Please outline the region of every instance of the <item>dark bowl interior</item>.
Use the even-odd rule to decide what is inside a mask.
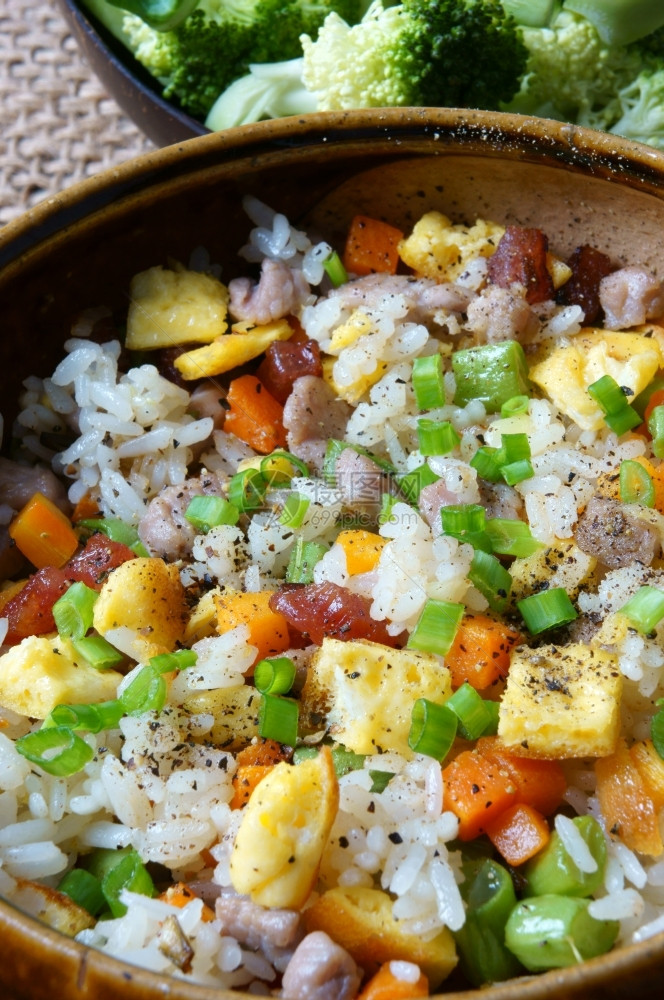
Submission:
[[[352,215],[359,210],[405,226],[433,207],[460,222],[482,217],[540,227],[549,233],[553,250],[565,255],[581,242],[590,242],[619,260],[646,264],[663,275],[662,234],[664,230],[664,154],[619,139],[550,122],[480,112],[422,109],[396,109],[286,118],[174,144],[84,182],[28,212],[0,232],[0,312],[4,330],[0,343],[0,395],[6,430],[10,427],[22,381],[29,374],[49,374],[59,356],[73,317],[83,308],[103,304],[126,310],[129,281],[136,271],[174,258],[186,261],[194,248],[203,244],[223,267],[226,280],[234,274],[236,250],[245,242],[250,225],[240,205],[243,194],[252,192],[274,208],[322,232],[333,242],[340,239]],[[161,977],[127,965],[77,944],[0,901],[0,995],[17,1000],[108,1000],[121,997],[125,1000],[236,1000],[240,996]],[[576,967],[485,989],[484,1000],[655,997],[664,968],[664,933],[649,940]],[[448,1000],[477,997],[451,982]]]
[[[58,5],[87,62],[120,107],[155,145],[162,146],[203,135],[209,132],[205,125],[179,108],[176,102],[168,101],[161,96],[161,88],[157,82],[110,32],[74,0],[57,0]]]

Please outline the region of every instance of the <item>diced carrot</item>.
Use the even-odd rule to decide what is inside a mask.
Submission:
[[[373,273],[395,274],[399,263],[398,244],[403,238],[403,232],[381,220],[358,214],[351,221],[342,259],[346,270],[356,275],[367,275]]]
[[[262,781],[275,765],[246,764],[238,768],[232,780],[234,791],[230,804],[230,809],[239,809],[246,805],[257,785]]]
[[[170,886],[157,897],[162,901],[168,904],[179,908],[183,908],[194,899],[198,898],[197,896],[186,883],[179,882]],[[210,922],[215,919],[215,915],[212,909],[208,905],[204,903],[201,913],[201,919],[205,922]]]
[[[255,662],[261,659],[281,653],[290,647],[290,640],[287,620],[280,612],[274,611],[269,607],[269,601],[273,591],[249,592],[225,591],[220,594],[215,594],[215,605],[217,616],[217,630],[221,635],[240,625],[247,625],[249,629],[249,643],[259,649]]]
[[[268,454],[278,448],[286,448],[286,433],[283,426],[283,406],[270,394],[257,377],[247,374],[231,380],[226,398],[230,408],[225,416],[224,429],[247,443],[256,451],[262,454]]]
[[[655,808],[658,812],[664,805],[664,761],[659,755],[650,738],[633,744],[630,748],[630,755],[644,783],[647,793],[652,800]]]
[[[290,758],[291,754],[279,741],[268,739],[258,739],[242,749],[236,755],[237,766],[253,765],[268,766]]]
[[[567,784],[563,769],[559,761],[518,756],[511,750],[505,748],[496,736],[478,739],[475,749],[478,753],[493,761],[508,774],[516,789],[515,801],[532,806],[545,816],[552,814],[561,803]]]
[[[530,805],[522,803],[515,803],[507,808],[487,826],[486,832],[492,843],[508,864],[516,866],[520,865],[539,852],[547,843],[550,837],[550,830],[545,817]]]
[[[76,523],[82,520],[95,518],[99,518],[101,514],[99,502],[91,497],[87,492],[76,504],[72,513],[71,518],[72,522]]]
[[[516,786],[510,774],[495,761],[472,750],[463,751],[443,769],[444,808],[453,812],[459,819],[459,839],[466,841],[473,839],[485,831],[488,824],[516,800]]]
[[[9,525],[9,534],[25,557],[38,569],[46,567],[62,567],[73,555],[79,545],[79,540],[69,518],[49,499],[40,492],[36,492]]]
[[[452,644],[445,658],[445,663],[451,673],[452,687],[456,689],[466,682],[470,683],[478,692],[484,690],[508,673],[512,649],[523,641],[523,636],[516,630],[484,614],[476,613],[467,613],[462,619]]]
[[[664,846],[660,832],[657,812],[653,800],[648,793],[645,783],[624,740],[621,740],[613,755],[597,759],[595,763],[595,771],[597,779],[597,795],[609,834],[618,836],[627,847],[638,852],[658,858],[664,850]]]
[[[345,552],[347,569],[350,575],[354,575],[369,572],[374,569],[380,558],[381,552],[388,539],[364,529],[348,529],[341,532],[337,537],[336,541],[341,545]]]
[[[399,963],[385,962],[366,984],[358,996],[357,1000],[408,1000],[412,998],[425,997],[429,996],[429,983],[427,978],[421,971],[418,979],[414,982],[401,978],[397,975]]]

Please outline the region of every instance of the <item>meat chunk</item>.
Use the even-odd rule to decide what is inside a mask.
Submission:
[[[265,908],[255,903],[248,896],[223,893],[216,899],[215,908],[216,918],[220,921],[222,934],[230,935],[242,944],[254,950],[258,949],[269,952],[276,948],[287,948],[293,946],[301,934],[300,917],[298,912],[294,910]]]
[[[188,410],[197,419],[208,417],[212,418],[215,429],[222,429],[227,411],[223,404],[226,394],[225,390],[223,390],[211,380],[207,380],[196,387],[191,394]]]
[[[356,996],[361,979],[360,971],[350,954],[338,945],[323,931],[314,931],[305,937],[294,953],[283,975],[282,988],[282,995],[289,1000],[351,1000]]]
[[[185,517],[186,510],[193,497],[199,495],[222,495],[222,482],[213,472],[203,477],[190,479],[181,485],[167,487],[156,497],[151,500],[144,515],[139,522],[138,529],[139,538],[151,554],[162,558],[167,561],[174,561],[188,554],[198,533],[194,527]]]
[[[39,464],[32,466],[21,464],[4,457],[0,457],[0,494],[2,501],[10,506],[13,510],[18,511],[31,499],[35,492],[40,492],[67,513],[70,509],[65,488],[53,472],[46,466]]]
[[[470,303],[468,309],[467,326],[477,337],[480,342],[492,343],[512,339],[525,341],[536,333],[539,327],[539,320],[526,299],[522,286],[518,285],[505,288],[495,285],[490,285]]]
[[[488,263],[488,278],[491,283],[507,289],[514,284],[521,284],[525,289],[527,303],[532,305],[553,298],[553,283],[547,267],[548,238],[541,230],[511,225],[507,227]]]
[[[610,274],[599,283],[599,299],[605,314],[605,326],[611,329],[622,329],[639,325],[650,319],[661,316],[664,312],[664,288],[661,281],[641,268],[637,267],[625,267]]]
[[[636,561],[649,566],[662,547],[659,533],[655,528],[626,511],[624,505],[615,500],[595,495],[590,500],[578,523],[576,535],[576,543],[582,551],[597,558],[604,566],[614,569],[627,566]]]
[[[287,432],[287,444],[289,450],[315,469],[321,469],[327,441],[330,438],[340,438],[344,436],[347,422],[352,412],[350,405],[343,400],[338,400],[333,391],[323,379],[312,375],[306,375],[295,380],[293,389],[284,406],[283,417],[283,425]]]
[[[401,646],[403,637],[390,635],[387,621],[379,621],[371,617],[371,600],[363,595],[354,593],[346,588],[331,582],[325,582],[318,584],[285,584],[269,598],[270,609],[283,615],[292,629],[306,635],[314,644],[320,645],[325,637],[331,637],[341,641],[364,639],[393,647]]]
[[[418,500],[418,505],[420,513],[438,536],[442,531],[441,512],[442,508],[448,506],[459,503],[459,496],[448,489],[443,477],[424,487],[420,492]]]
[[[283,405],[291,392],[296,379],[305,375],[322,376],[322,368],[319,345],[316,340],[296,341],[274,341],[265,352],[265,358],[259,367],[257,374],[265,388]]]
[[[260,324],[266,324],[281,318],[291,313],[296,314],[310,293],[309,286],[301,271],[289,267],[283,261],[263,259],[260,278],[257,284],[245,277],[236,278],[230,281],[228,286],[230,295],[229,310],[237,320]]]
[[[601,311],[599,289],[601,281],[615,269],[611,259],[605,254],[590,245],[585,244],[576,248],[569,259],[568,264],[572,271],[571,278],[559,289],[558,300],[562,305],[578,305],[583,309],[586,325],[596,321]]]
[[[441,310],[449,312],[465,312],[474,294],[470,290],[449,282],[437,282],[428,278],[416,278],[406,275],[397,275],[371,274],[346,283],[329,293],[329,297],[341,299],[344,305],[350,308],[362,306],[369,308],[379,307],[386,297],[397,295],[403,296],[407,303],[408,311],[406,319],[412,322],[425,322]]]
[[[379,509],[383,493],[390,492],[391,485],[389,477],[377,463],[367,456],[360,454],[351,448],[345,448],[338,457],[335,466],[335,483],[342,495],[344,503],[353,508],[370,511]]]
[[[516,489],[506,484],[500,483],[494,483],[478,478],[478,483],[481,503],[485,508],[487,519],[497,518],[514,520],[521,519],[524,507],[522,498]]]

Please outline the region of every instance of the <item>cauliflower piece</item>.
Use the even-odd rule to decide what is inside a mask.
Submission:
[[[183,703],[184,710],[191,716],[208,716],[212,719],[210,728],[206,735],[216,747],[227,750],[237,751],[247,746],[253,738],[258,736],[258,711],[261,697],[252,685],[243,684],[235,686],[194,692],[186,696]]]
[[[171,652],[184,633],[188,617],[185,595],[177,567],[156,557],[141,557],[125,561],[113,571],[104,583],[94,607],[93,623],[96,630],[113,643],[114,630],[127,629],[133,634],[133,647],[130,653],[136,660],[143,660],[159,653]]]
[[[275,341],[286,340],[292,336],[293,330],[286,319],[282,319],[242,332],[235,331],[215,339],[204,346],[181,354],[174,361],[175,366],[185,380],[191,380],[223,374],[258,357]]]
[[[453,970],[457,962],[454,939],[448,928],[443,928],[432,938],[421,937],[404,931],[401,923],[392,916],[392,900],[388,894],[378,889],[354,886],[332,888],[320,896],[303,914],[307,932],[322,930],[351,954],[357,963],[370,975],[384,962],[403,960],[416,963],[428,978],[431,988],[435,989]]]
[[[188,343],[209,343],[227,330],[226,318],[229,294],[225,285],[209,275],[184,269],[169,270],[157,265],[134,276],[130,286],[130,302],[125,343],[128,350],[150,350]]]
[[[631,390],[628,402],[645,389],[664,362],[664,356],[658,341],[639,332],[607,331],[602,329],[586,328],[560,346],[556,346],[540,361],[530,368],[529,376],[549,397],[562,413],[574,420],[583,430],[597,431],[604,426],[604,416],[600,407],[587,392],[587,387],[608,373],[621,386]]]
[[[394,751],[410,759],[412,755],[408,742],[413,703],[419,698],[424,697],[436,702],[443,702],[452,695],[450,672],[435,655],[411,649],[396,650],[378,643],[363,640],[345,642],[326,637],[312,658],[302,695],[303,711],[314,716],[320,713],[326,715],[331,734],[350,750],[360,754]]]
[[[401,241],[398,248],[401,259],[419,275],[441,282],[454,281],[461,276],[471,261],[478,257],[491,257],[504,232],[504,227],[492,222],[478,219],[474,226],[454,225],[449,218],[436,210],[427,213],[416,223],[410,236]]]
[[[315,883],[322,854],[338,809],[339,791],[331,753],[328,747],[323,747],[318,755],[297,765],[281,761],[263,778],[246,805],[230,859],[230,874],[233,887],[240,893],[248,895],[257,904],[269,907],[300,909],[307,900]]]
[[[29,636],[0,656],[0,705],[28,718],[45,719],[58,704],[81,704],[112,700],[123,675],[113,670],[96,670],[80,657],[69,640],[56,636]]]
[[[596,558],[582,551],[572,539],[561,540],[557,539],[552,544],[540,549],[527,557],[515,559],[510,567],[510,574],[513,580],[510,598],[513,603],[538,591],[544,584],[548,588],[561,587],[565,589],[572,600],[576,598],[581,587],[591,579],[597,564]]]
[[[500,708],[498,734],[506,745],[515,748],[522,755],[545,758],[598,757],[607,756],[614,752],[619,734],[622,679],[616,656],[605,650],[577,643],[559,647],[552,645],[531,649],[522,646],[513,652],[505,691]]]

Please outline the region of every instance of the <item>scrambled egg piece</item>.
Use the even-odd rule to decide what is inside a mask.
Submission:
[[[328,747],[323,747],[316,757],[296,765],[283,762],[276,765],[260,782],[246,805],[230,859],[230,874],[233,887],[240,893],[249,895],[252,900],[262,906],[299,909],[307,900],[315,883],[322,854],[338,809],[339,789],[331,754]]]
[[[584,430],[600,430],[604,425],[604,413],[587,391],[589,385],[608,373],[622,387],[628,387],[633,394],[626,399],[630,403],[651,381],[658,370],[664,363],[664,355],[657,338],[647,336],[639,332],[617,332],[587,328],[560,346],[555,346],[541,361],[530,368],[529,378],[542,389],[562,412],[573,420]]]
[[[440,703],[452,696],[450,671],[432,654],[410,649],[396,650],[381,644],[362,640],[345,642],[327,637],[312,658],[302,696],[304,713],[326,715],[330,731],[339,742],[356,753],[367,754],[390,750],[412,758],[408,742],[413,703],[421,696]]]
[[[582,586],[591,580],[597,564],[597,558],[582,551],[572,539],[557,540],[553,544],[540,549],[528,557],[516,558],[510,567],[510,573],[513,582],[510,594],[511,601],[515,602],[538,591],[544,583],[549,588],[563,587],[573,601],[576,598]]]
[[[307,932],[322,930],[350,953],[355,960],[370,975],[382,964],[395,959],[417,963],[428,978],[431,988],[435,989],[453,970],[457,962],[454,939],[448,928],[444,928],[431,939],[405,932],[401,923],[392,916],[392,900],[388,894],[378,889],[354,886],[333,888],[321,895],[303,914]]]
[[[535,649],[517,648],[513,653],[505,691],[500,708],[498,734],[505,744],[529,756],[546,758],[595,757],[609,756],[615,749],[619,735],[622,680],[616,656],[605,650],[578,643],[560,647],[549,645]]]
[[[441,282],[457,280],[472,260],[478,257],[491,257],[504,233],[504,227],[492,222],[478,219],[474,226],[454,225],[449,218],[436,210],[427,213],[416,223],[410,236],[399,243],[400,258],[419,275]]]
[[[94,607],[93,623],[96,630],[112,642],[112,631],[123,627],[135,633],[132,656],[140,661],[160,653],[173,651],[177,641],[183,634],[188,616],[185,594],[177,567],[155,557],[142,557],[128,560],[116,568],[104,583]]]
[[[331,356],[323,360],[323,376],[337,396],[351,403],[357,402],[367,390],[383,376],[388,367],[387,362],[379,361],[371,373],[358,372],[356,378],[348,384],[343,384],[336,379],[334,370],[337,357],[341,351],[353,345],[363,337],[371,336],[373,324],[370,314],[362,309],[356,309],[345,323],[340,324],[334,331],[326,352]]]
[[[253,686],[244,684],[225,688],[193,692],[185,698],[184,705],[185,711],[194,716],[212,716],[211,726],[207,734],[215,746],[223,749],[236,751],[246,747],[254,737],[258,737],[258,715],[261,696]]]
[[[127,322],[126,347],[130,350],[150,350],[188,343],[207,343],[224,333],[227,327],[228,288],[210,275],[183,269],[169,270],[157,265],[134,276],[130,286],[130,303]]]
[[[294,331],[285,318],[262,326],[257,326],[245,332],[232,332],[219,337],[199,348],[183,353],[175,359],[174,365],[185,380],[191,380],[218,375],[229,371],[258,357],[275,341],[289,339]]]
[[[37,719],[45,719],[58,704],[81,704],[111,700],[115,698],[118,685],[122,678],[121,674],[112,670],[96,670],[80,657],[69,640],[56,636],[30,636],[6,652],[0,659],[0,705],[22,715]]]

